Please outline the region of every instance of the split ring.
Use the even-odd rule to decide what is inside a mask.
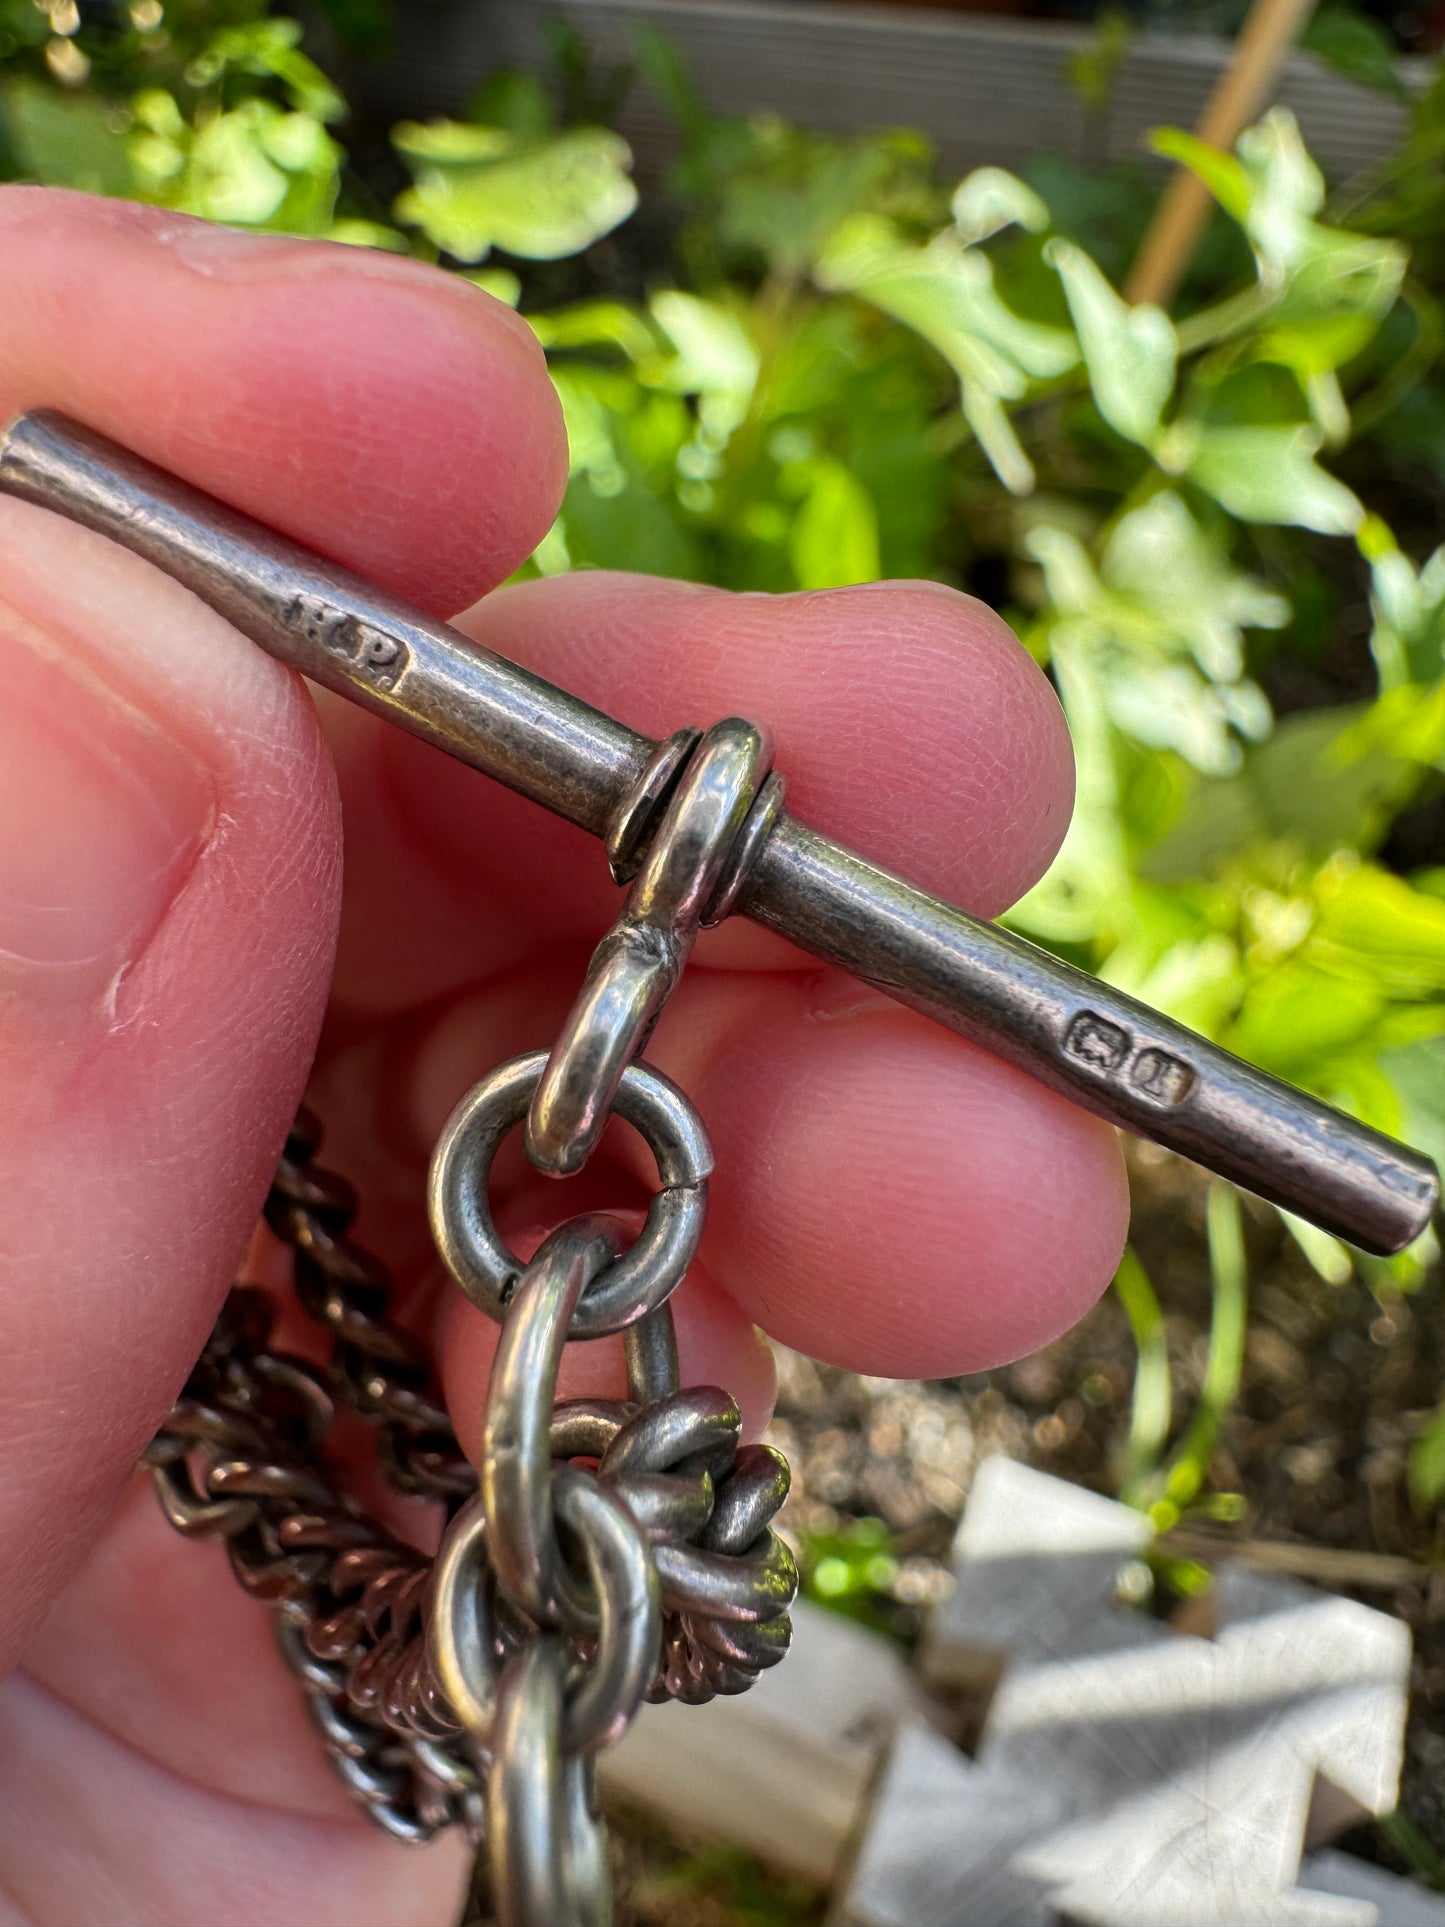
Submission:
[[[569,1334],[574,1339],[601,1337],[620,1331],[663,1303],[686,1273],[700,1241],[713,1153],[699,1116],[676,1086],[652,1068],[637,1063],[625,1069],[614,1109],[643,1136],[653,1154],[662,1186],[650,1203],[642,1231],[630,1247],[596,1275],[581,1298]],[[524,1263],[501,1239],[493,1219],[487,1192],[489,1173],[506,1132],[523,1120],[548,1056],[539,1051],[508,1061],[474,1087],[453,1112],[438,1141],[429,1176],[429,1213],[436,1246],[453,1279],[472,1301],[500,1323]]]

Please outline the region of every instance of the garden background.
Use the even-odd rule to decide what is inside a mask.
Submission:
[[[494,72],[462,119],[383,124],[362,105],[392,31],[385,0],[338,0],[284,11],[252,0],[0,0],[0,174],[143,199],[221,221],[409,252],[439,261],[521,308],[548,351],[572,446],[566,505],[528,572],[610,565],[771,592],[921,575],[966,588],[1001,608],[1056,683],[1080,763],[1076,819],[1053,871],[1005,920],[1020,932],[1381,1128],[1445,1155],[1445,418],[1445,77],[1415,75],[1403,145],[1361,176],[1326,182],[1285,111],[1269,112],[1228,158],[1166,129],[1153,146],[1201,173],[1218,207],[1169,316],[1118,295],[1164,178],[1156,157],[1107,166],[1042,153],[1022,177],[989,166],[952,180],[907,128],[827,138],[769,115],[717,117],[666,40],[640,31],[626,64],[599,63],[574,31],[558,26],[543,73]],[[1445,1890],[1445,1336],[1433,1233],[1395,1261],[1371,1260],[1146,1146],[1132,1149],[1136,1232],[1111,1296],[1050,1351],[982,1379],[895,1386],[784,1359],[777,1436],[800,1475],[789,1518],[813,1596],[910,1640],[946,1578],[947,1545],[978,1456],[1002,1449],[1138,1504],[1158,1529],[1152,1607],[1207,1586],[1209,1559],[1228,1547],[1403,1613],[1416,1630],[1416,1684],[1401,1813],[1353,1847]],[[803,1921],[814,1902],[730,1855],[647,1847],[634,1833],[636,1919]],[[1316,16],[1309,44],[1363,84],[1404,97],[1391,27],[1342,5]],[[674,158],[640,193],[615,119],[640,88],[670,117]],[[1104,112],[1134,25],[1107,11],[1071,71],[1089,111]]]

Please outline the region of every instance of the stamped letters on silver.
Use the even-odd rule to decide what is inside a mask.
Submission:
[[[297,634],[360,669],[373,687],[387,692],[393,688],[409,662],[409,652],[399,639],[374,627],[355,616],[340,611],[318,598],[303,595],[295,597],[287,612],[287,626]]]

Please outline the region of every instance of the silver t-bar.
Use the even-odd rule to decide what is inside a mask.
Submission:
[[[1252,1067],[1174,1022],[997,926],[978,920],[877,867],[783,812],[752,866],[736,905],[744,915],[938,1021],[1119,1127],[1151,1139],[1374,1253],[1396,1252],[1424,1229],[1439,1195],[1436,1171],[1428,1159]],[[106,534],[168,573],[278,659],[601,837],[657,745],[559,689],[59,415],[40,411],[14,421],[0,442],[0,488]]]

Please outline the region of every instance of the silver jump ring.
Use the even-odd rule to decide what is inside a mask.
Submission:
[[[662,1186],[649,1205],[643,1229],[631,1247],[599,1273],[580,1300],[569,1335],[574,1339],[602,1337],[621,1330],[665,1301],[687,1271],[700,1240],[713,1153],[699,1116],[675,1085],[650,1067],[635,1064],[626,1069],[616,1095],[615,1112],[639,1131],[653,1152]],[[500,1323],[523,1264],[498,1235],[486,1195],[490,1170],[505,1133],[523,1119],[548,1057],[541,1050],[506,1062],[472,1089],[449,1118],[434,1152],[429,1179],[429,1213],[436,1246],[453,1279],[472,1301]]]

